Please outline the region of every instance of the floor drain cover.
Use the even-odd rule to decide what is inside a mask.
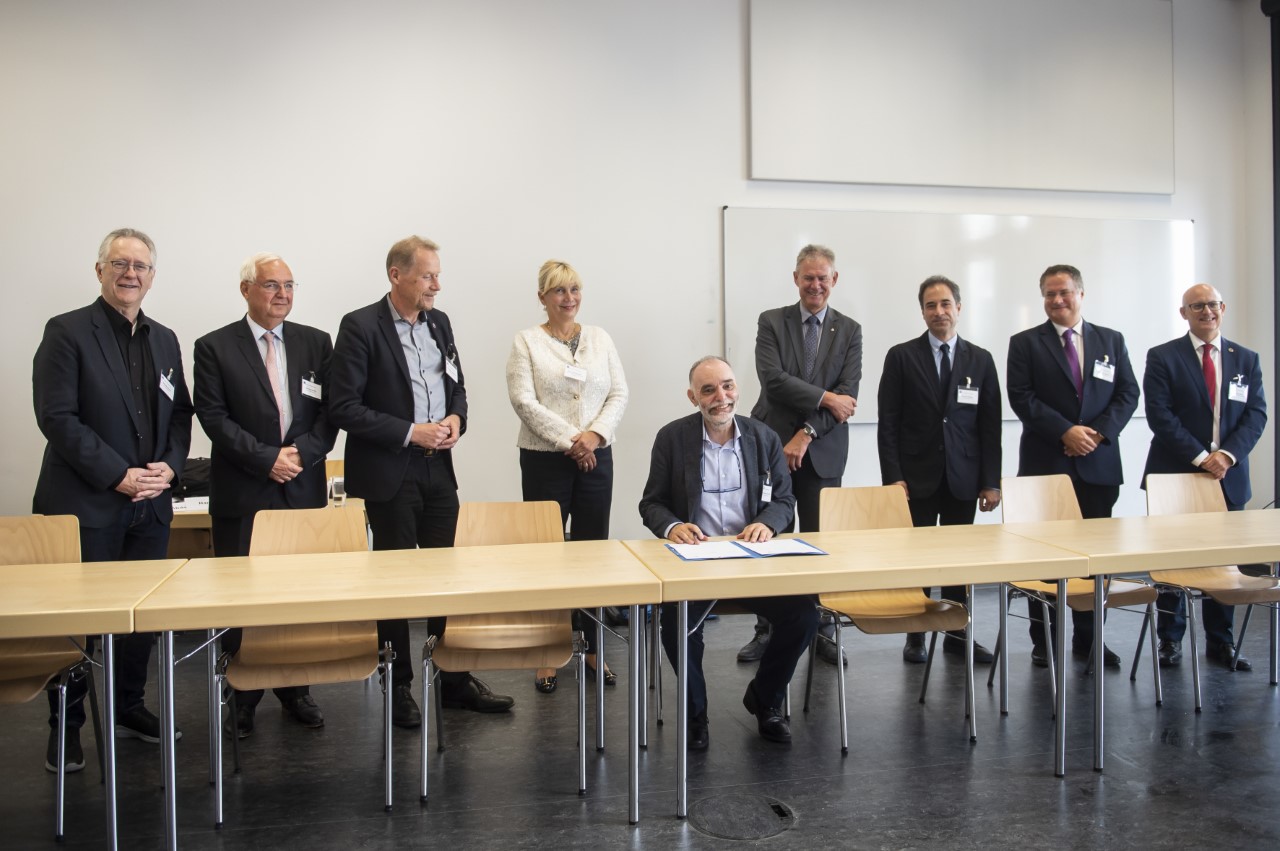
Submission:
[[[689,823],[700,832],[714,837],[737,840],[759,840],[779,834],[791,828],[795,822],[795,817],[790,807],[775,799],[760,795],[744,794],[727,794],[701,799],[690,806],[688,814]]]

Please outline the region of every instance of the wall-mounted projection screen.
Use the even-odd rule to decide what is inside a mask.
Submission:
[[[1170,0],[917,0],[907,3],[879,0],[751,0],[750,11],[750,176],[756,179],[1070,190],[1169,194],[1174,192],[1172,11]]]

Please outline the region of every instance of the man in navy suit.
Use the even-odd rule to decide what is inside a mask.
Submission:
[[[878,449],[883,483],[900,485],[907,493],[913,526],[972,525],[976,508],[988,513],[1000,504],[1001,442],[1001,400],[999,380],[990,352],[958,337],[956,329],[961,310],[960,286],[942,275],[929,277],[919,286],[918,299],[928,332],[889,349],[878,391]],[[919,664],[927,660],[923,633],[908,634],[903,660]],[[947,634],[942,646],[945,653],[964,655],[964,635]],[[942,599],[968,603],[964,585],[941,588]],[[990,663],[993,654],[975,642],[974,661]]]
[[[385,263],[391,290],[387,296],[342,318],[332,359],[329,413],[334,424],[348,432],[345,450],[345,486],[350,495],[364,499],[375,550],[453,546],[459,505],[451,451],[466,430],[467,402],[464,380],[449,318],[433,304],[440,287],[439,247],[433,242],[413,235],[392,245]],[[410,689],[414,674],[407,619],[379,621],[379,643],[390,642],[395,655],[393,666],[393,720],[399,727],[419,727],[422,717]],[[514,702],[511,697],[495,694],[467,672],[442,672],[442,706],[485,712],[505,712]],[[443,635],[444,617],[427,621],[432,635]]]
[[[698,360],[690,370],[688,399],[700,411],[665,425],[656,436],[651,455],[651,466],[639,508],[644,524],[657,536],[679,544],[697,544],[710,536],[731,535],[752,542],[767,541],[791,524],[795,502],[782,446],[774,431],[756,421],[735,416],[738,393],[733,369],[722,358],[711,356]],[[818,617],[812,596],[752,598],[736,602],[772,622],[773,636],[765,647],[755,678],[749,683],[742,704],[757,718],[759,734],[768,741],[789,743],[792,735],[782,709],[786,690],[798,660],[814,638]],[[709,743],[706,682],[702,667],[704,650],[702,622],[712,602],[691,603],[690,618],[699,625],[688,642],[689,750],[705,750]],[[678,634],[676,606],[664,605],[661,612],[663,645],[673,666],[677,664]]]
[[[1067,264],[1048,267],[1039,280],[1047,322],[1012,336],[1009,346],[1007,379],[1009,403],[1023,424],[1019,453],[1018,476],[1065,474],[1070,476],[1083,518],[1109,517],[1124,479],[1118,437],[1135,411],[1140,393],[1122,334],[1082,320],[1083,284],[1079,270]],[[1094,642],[1092,612],[1073,612],[1073,654],[1087,658]],[[1034,664],[1048,666],[1042,625],[1033,618],[1054,617],[1050,608],[1029,601]],[[1108,667],[1120,667],[1120,657],[1104,646],[1103,661]]]
[[[798,529],[802,532],[818,530],[820,490],[841,485],[848,455],[849,436],[846,423],[855,413],[862,370],[862,330],[860,324],[827,305],[831,293],[838,283],[834,252],[825,246],[809,244],[800,250],[792,277],[800,298],[797,303],[765,311],[759,316],[755,359],[761,394],[750,414],[773,429],[782,443],[797,504]],[[758,618],[754,638],[739,651],[738,661],[757,661],[770,635],[767,621]],[[833,643],[820,642],[819,657],[832,664],[838,659]],[[829,636],[835,627],[824,623],[823,632]]]
[[[1251,497],[1249,455],[1262,434],[1267,418],[1259,358],[1255,352],[1220,336],[1220,324],[1227,307],[1218,291],[1205,283],[1186,290],[1179,313],[1189,325],[1189,334],[1155,347],[1148,352],[1143,385],[1148,424],[1153,434],[1144,474],[1206,472],[1219,480],[1229,510],[1242,510]],[[1186,628],[1185,599],[1180,592],[1164,592],[1160,595],[1158,625],[1160,665],[1170,667],[1181,661],[1180,643]],[[1235,651],[1232,630],[1234,608],[1205,597],[1202,604],[1207,656],[1231,668]],[[1235,658],[1235,670],[1251,671],[1250,661],[1243,657]]]
[[[285,321],[293,306],[295,284],[291,270],[278,255],[263,253],[252,255],[241,268],[239,288],[248,309],[245,317],[196,340],[194,352],[195,366],[194,402],[200,423],[212,442],[210,510],[215,556],[248,556],[256,511],[319,507],[326,506],[325,457],[334,445],[337,431],[327,419],[323,398],[333,346],[327,332]],[[324,726],[324,717],[305,686],[274,689],[287,714],[309,729]],[[255,710],[263,691],[237,692],[237,715],[225,724],[243,739],[253,731]],[[233,655],[240,646],[241,629],[226,632],[221,643],[224,651]]]
[[[84,562],[164,559],[172,517],[171,482],[181,474],[190,442],[192,407],[185,380],[179,343],[171,330],[142,313],[142,302],[154,282],[157,255],[153,241],[141,231],[125,228],[110,232],[100,245],[95,267],[102,296],[90,305],[50,319],[33,363],[33,402],[38,425],[47,441],[33,501],[34,514],[74,514],[79,521],[81,557]],[[116,638],[116,735],[159,743],[159,721],[143,704],[152,635],[134,634]],[[78,730],[84,723],[84,681],[72,681],[68,697],[66,762],[69,772],[84,768]],[[56,697],[50,693],[51,730],[46,768],[56,772]]]

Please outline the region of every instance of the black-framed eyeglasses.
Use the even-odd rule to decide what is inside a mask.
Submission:
[[[1186,305],[1187,309],[1193,312],[1198,313],[1202,312],[1206,309],[1214,312],[1218,312],[1224,306],[1224,302],[1220,301],[1206,301],[1204,302],[1196,302]]]
[[[702,481],[704,493],[714,494],[731,493],[741,490],[743,486],[744,478],[741,459],[736,452],[731,452],[735,462],[734,467],[727,471],[728,475],[721,475],[723,487],[708,487],[705,471],[706,456],[704,454],[700,459],[700,477]]]
[[[155,267],[152,265],[139,262],[132,262],[121,259],[108,261],[108,264],[117,272],[123,274],[131,268],[138,274],[145,274],[151,272]]]

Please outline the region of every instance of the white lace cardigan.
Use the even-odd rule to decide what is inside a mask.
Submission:
[[[603,438],[603,445],[611,445],[628,401],[629,394],[622,365],[613,342],[607,333],[598,327],[583,325],[576,355],[563,343],[553,338],[539,325],[516,333],[506,369],[506,374],[510,401],[521,422],[517,444],[520,449],[563,452],[572,446],[572,436],[584,431],[594,431]],[[571,365],[585,369],[586,381],[568,378],[564,371]]]

